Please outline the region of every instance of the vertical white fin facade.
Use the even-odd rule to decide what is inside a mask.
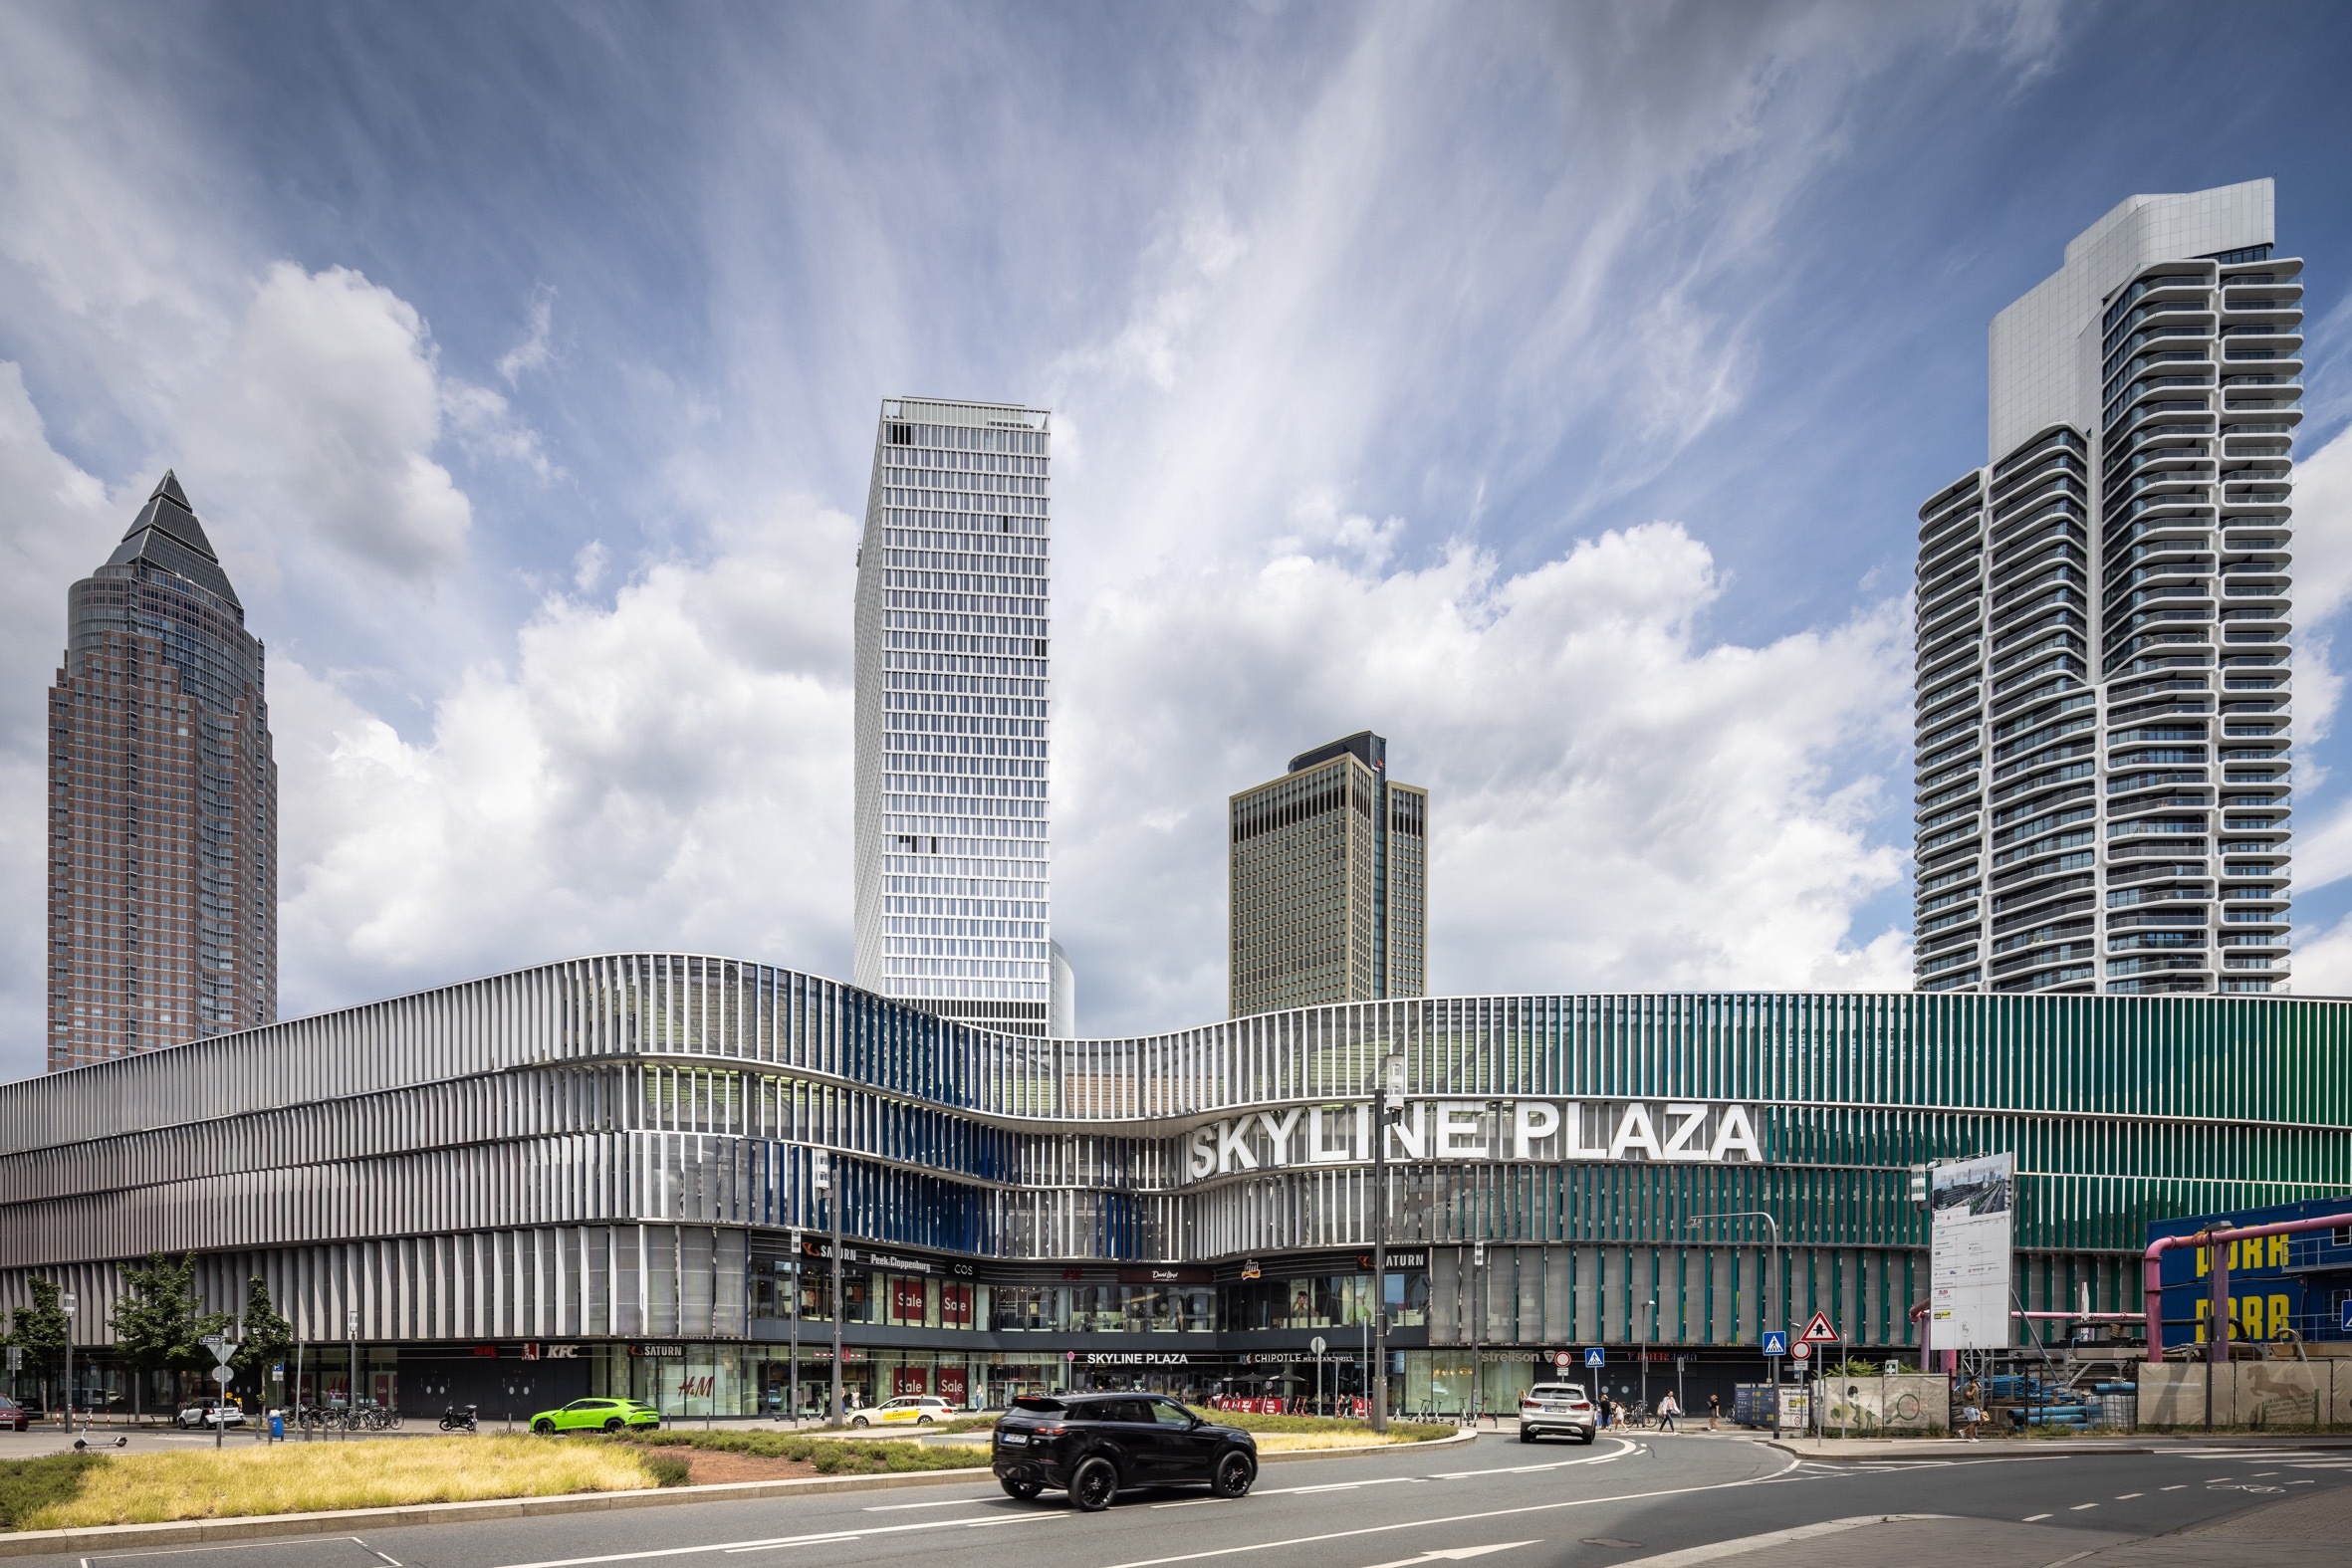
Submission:
[[[1050,415],[1018,405],[910,399],[882,403],[858,564],[855,649],[855,979],[858,986],[1000,1032],[1044,1036],[1051,998]]]
[[[2301,415],[2301,262],[2273,255],[2273,187],[2267,179],[2198,193],[2132,197],[2072,241],[2062,269],[1999,315],[1990,331],[1990,463],[1936,494],[1920,511],[1916,637],[1916,985],[1927,990],[2147,993],[2268,992],[2288,988],[2291,442]]]

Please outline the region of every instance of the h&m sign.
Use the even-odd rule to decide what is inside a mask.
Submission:
[[[1408,1100],[1388,1127],[1388,1160],[1420,1162],[1536,1161],[1762,1162],[1763,1157],[1751,1110],[1739,1103],[1663,1100],[1604,1101],[1521,1099],[1492,1107],[1485,1100]],[[1196,1129],[1186,1141],[1186,1177],[1196,1181],[1253,1170],[1370,1163],[1371,1111],[1366,1102],[1258,1111]]]

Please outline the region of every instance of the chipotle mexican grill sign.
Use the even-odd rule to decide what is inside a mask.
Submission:
[[[1761,1162],[1763,1157],[1750,1107],[1729,1101],[1521,1099],[1496,1106],[1482,1100],[1407,1100],[1390,1122],[1386,1159],[1403,1162],[1647,1162],[1704,1164]],[[1259,1170],[1370,1163],[1371,1107],[1358,1102],[1257,1111],[1195,1129],[1185,1140],[1185,1169],[1188,1180],[1199,1181]]]

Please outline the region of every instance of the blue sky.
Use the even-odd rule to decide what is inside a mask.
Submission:
[[[877,400],[908,391],[1046,402],[1057,417],[1057,932],[1075,957],[1088,1032],[1175,1026],[1223,1006],[1222,800],[1306,745],[1367,725],[1389,734],[1398,777],[1434,787],[1433,985],[1444,992],[1684,986],[1900,986],[1907,983],[1907,589],[1918,501],[1985,457],[1985,326],[2057,264],[2065,241],[2126,195],[2276,176],[2281,245],[2307,258],[2311,352],[2298,542],[2302,990],[2351,988],[2352,824],[2336,775],[2329,639],[2347,588],[2346,267],[2352,241],[2348,27],[2338,7],[1763,5],[556,7],[12,5],[0,18],[0,1076],[39,1065],[41,699],[62,645],[64,587],[101,560],[163,465],[180,473],[267,642],[284,802],[283,1008],[301,1012],[594,948],[678,945],[848,972],[848,587]]]

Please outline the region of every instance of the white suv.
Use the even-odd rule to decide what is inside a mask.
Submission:
[[[1522,1443],[1531,1443],[1546,1435],[1566,1435],[1588,1445],[1596,1441],[1597,1415],[1582,1386],[1570,1384],[1537,1384],[1523,1397],[1519,1410],[1519,1436]]]

